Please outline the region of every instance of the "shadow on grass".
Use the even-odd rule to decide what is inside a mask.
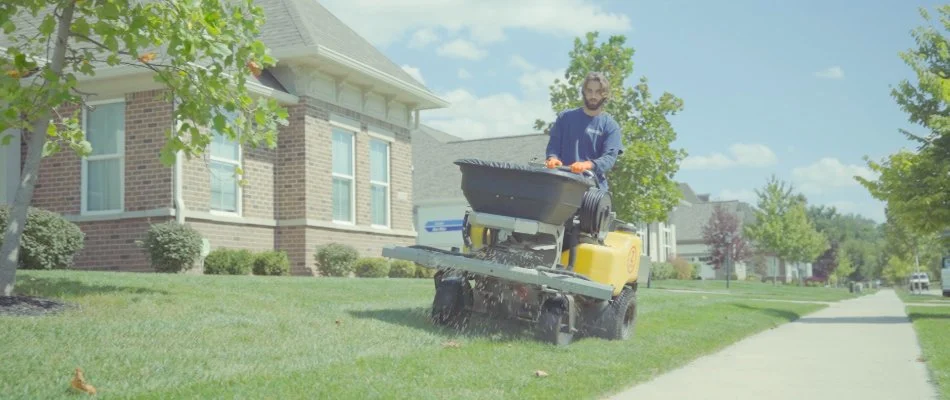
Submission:
[[[783,319],[790,322],[798,320],[802,317],[795,312],[770,308],[755,307],[740,303],[731,303],[731,305],[735,307],[759,312],[775,317]]]
[[[386,323],[403,326],[424,331],[446,337],[479,337],[490,338],[496,341],[513,341],[533,338],[533,332],[530,325],[524,322],[501,319],[492,319],[480,314],[472,314],[464,323],[444,326],[439,325],[429,319],[430,309],[422,307],[410,308],[373,310],[352,310],[348,312],[356,318],[375,319]]]
[[[923,313],[925,312],[912,312],[908,315],[911,321],[926,319],[950,319],[950,313],[945,311],[943,312],[932,312],[934,313],[929,312]]]
[[[15,293],[22,295],[26,295],[40,297],[80,297],[89,295],[108,294],[159,294],[166,295],[170,293],[163,290],[157,290],[148,288],[105,285],[94,285],[64,278],[54,278],[31,277],[25,278],[17,279],[15,286]]]

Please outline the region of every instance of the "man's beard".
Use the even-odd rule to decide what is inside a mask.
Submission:
[[[604,104],[606,100],[606,98],[601,99],[598,103],[593,103],[585,97],[584,98],[584,102],[587,109],[594,111],[599,110]]]

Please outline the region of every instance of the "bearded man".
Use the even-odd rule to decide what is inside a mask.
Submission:
[[[609,98],[610,88],[607,78],[600,72],[591,72],[585,78],[582,84],[582,94],[585,106],[560,112],[551,130],[546,152],[546,168],[555,168],[565,165],[569,165],[573,173],[581,173],[591,170],[595,175],[602,189],[607,189],[606,173],[613,167],[617,159],[623,152],[620,127],[612,116],[604,111],[605,104]]]

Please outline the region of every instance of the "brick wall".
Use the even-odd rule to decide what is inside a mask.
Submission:
[[[247,248],[253,251],[279,249],[287,252],[295,275],[315,275],[314,255],[318,246],[333,242],[353,245],[363,256],[378,256],[383,246],[414,243],[412,237],[305,226],[305,220],[328,224],[331,219],[331,141],[329,115],[334,113],[359,121],[362,128],[357,137],[357,225],[362,228],[370,226],[369,146],[366,124],[392,132],[396,140],[391,145],[391,205],[392,229],[412,230],[411,152],[409,130],[314,99],[304,97],[300,105],[289,106],[290,124],[281,128],[277,150],[245,146],[243,153],[245,177],[250,184],[243,187],[241,196],[243,217],[263,220],[264,225],[238,220],[232,223],[218,221],[210,213],[210,176],[207,166],[208,156],[185,161],[183,172],[183,193],[188,211],[200,213],[201,217],[188,216],[187,221],[211,241],[211,247]],[[126,94],[125,187],[125,212],[174,208],[174,170],[159,163],[159,151],[164,144],[165,130],[172,126],[172,105],[160,100],[160,90]],[[136,271],[153,271],[142,249],[134,243],[144,238],[150,223],[161,223],[174,217],[152,217],[76,222],[86,235],[85,248],[74,259],[77,268]],[[43,160],[33,205],[61,213],[68,217],[80,214],[81,195],[81,160],[68,150]],[[281,227],[266,226],[271,221],[284,221]],[[288,221],[296,222],[297,226],[288,225]]]
[[[136,218],[130,219],[77,223],[85,235],[84,248],[74,258],[74,264],[79,269],[125,271],[134,272],[154,272],[154,268],[149,264],[144,250],[137,245],[136,241],[144,240],[150,224],[159,224],[171,218]]]

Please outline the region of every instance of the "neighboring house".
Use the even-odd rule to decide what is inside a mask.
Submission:
[[[725,268],[716,270],[711,263],[711,249],[704,242],[702,231],[714,212],[716,206],[721,206],[726,211],[739,216],[739,232],[746,225],[754,222],[756,218],[752,205],[735,200],[727,201],[709,201],[709,194],[696,195],[688,185],[681,183],[680,188],[684,195],[684,200],[691,204],[686,207],[681,207],[674,211],[672,218],[678,230],[676,240],[679,251],[677,255],[700,265],[699,276],[703,279],[725,279]],[[780,262],[774,255],[764,254],[762,260],[765,264],[765,279],[775,277],[778,281],[787,282],[797,280],[800,275],[805,278],[812,277],[812,263],[790,263]],[[752,272],[752,259],[744,262],[736,262],[732,271],[737,279],[744,280]]]
[[[150,225],[173,219],[195,226],[214,248],[242,248],[256,251],[276,249],[288,252],[294,274],[312,274],[316,246],[337,241],[355,246],[363,255],[378,255],[382,246],[414,243],[411,132],[418,124],[420,110],[446,107],[448,103],[431,92],[340,21],[315,0],[257,0],[267,16],[261,38],[280,62],[249,85],[254,96],[273,97],[290,110],[289,126],[281,128],[276,149],[244,148],[217,136],[204,159],[179,159],[171,169],[162,165],[158,158],[165,129],[174,126],[172,104],[158,100],[160,89],[144,69],[108,68],[81,83],[83,89],[99,94],[93,99],[94,108],[82,112],[82,123],[95,154],[82,160],[69,151],[44,159],[32,206],[59,212],[79,225],[86,236],[85,248],[74,258],[78,268],[135,271],[152,271],[136,241],[142,239]],[[22,160],[18,143],[0,150],[0,165],[3,169],[0,197],[9,203]],[[242,165],[248,186],[240,186],[231,172],[234,165]]]
[[[421,124],[419,129],[413,132],[412,143],[415,151],[413,157],[414,215],[419,244],[448,249],[461,246],[462,240],[460,230],[463,217],[468,204],[461,190],[461,172],[453,161],[465,158],[472,158],[510,163],[543,165],[549,135],[541,133],[466,140]],[[645,252],[654,262],[667,261],[670,255],[676,254],[676,229],[672,223],[661,223],[641,224],[640,234],[644,239]]]

